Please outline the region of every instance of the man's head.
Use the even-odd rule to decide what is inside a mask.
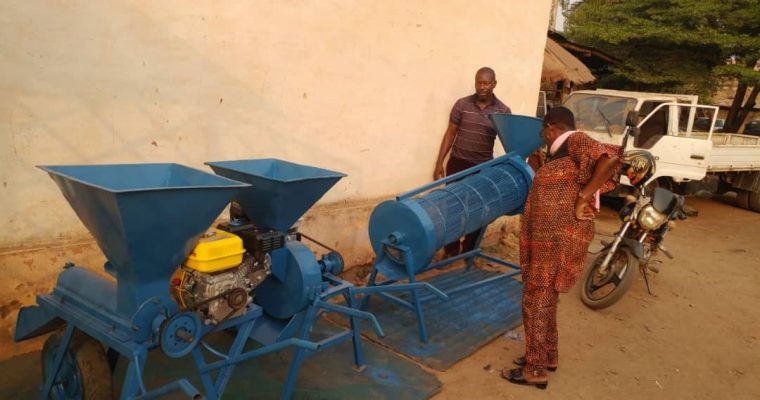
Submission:
[[[493,89],[495,88],[497,83],[494,70],[488,67],[483,67],[478,70],[475,77],[476,98],[481,101],[490,101],[493,96]]]
[[[546,144],[549,146],[561,135],[566,131],[575,129],[575,120],[572,111],[565,107],[559,106],[549,110],[544,117],[543,122],[543,127],[542,136]]]

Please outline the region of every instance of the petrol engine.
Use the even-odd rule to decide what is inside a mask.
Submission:
[[[246,252],[241,238],[232,233],[212,228],[206,232],[185,262],[174,274],[171,281],[171,293],[182,309],[188,309],[200,312],[206,324],[217,324],[226,319],[242,315],[247,305],[251,303],[253,290],[271,273],[271,257],[267,254],[261,254],[258,258]]]

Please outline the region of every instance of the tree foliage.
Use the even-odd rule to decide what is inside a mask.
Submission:
[[[598,48],[620,59],[620,64],[612,66],[613,76],[601,82],[601,86],[654,91],[695,93],[704,96],[714,92],[721,78],[736,78],[745,91],[751,86],[760,87],[760,72],[753,70],[756,60],[760,59],[760,0],[584,0],[571,5],[566,14],[567,35],[574,41]],[[737,64],[729,64],[729,60],[735,60]]]

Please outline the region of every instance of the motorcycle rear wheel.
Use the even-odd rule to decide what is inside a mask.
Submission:
[[[583,286],[581,289],[581,299],[585,305],[592,309],[602,309],[612,305],[621,299],[624,294],[628,291],[634,280],[636,272],[638,269],[638,261],[634,255],[626,247],[619,247],[610,261],[609,267],[606,274],[601,274],[599,270],[603,261],[609,250],[601,252],[592,265],[587,271],[583,280]],[[619,273],[624,268],[623,277],[618,277]]]

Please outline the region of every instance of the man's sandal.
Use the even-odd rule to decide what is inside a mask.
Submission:
[[[546,389],[548,386],[548,380],[538,381],[528,381],[525,377],[524,373],[523,368],[518,368],[514,369],[508,370],[505,369],[501,371],[501,377],[507,380],[512,383],[522,385],[532,385],[539,389]]]
[[[518,365],[516,366],[524,367],[527,365],[527,361],[525,357],[521,355],[521,357],[516,358],[513,360],[513,364]],[[559,365],[549,365],[548,367],[547,365],[547,370],[551,372],[555,372],[557,370],[558,366]]]

